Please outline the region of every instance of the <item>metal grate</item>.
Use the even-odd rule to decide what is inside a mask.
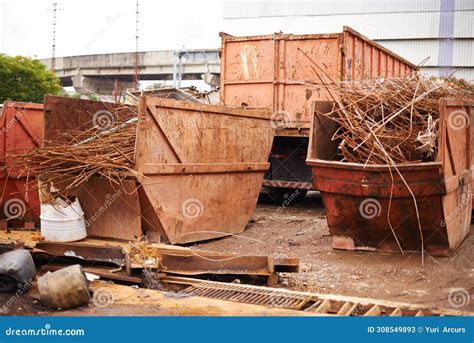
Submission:
[[[325,294],[308,293],[281,289],[231,283],[225,283],[188,278],[168,276],[162,280],[165,284],[181,285],[186,287],[179,294],[191,295],[258,305],[302,311],[323,315],[356,316],[446,316],[473,315],[465,312],[447,309],[428,308],[418,305],[373,299],[362,298]]]
[[[289,294],[285,292],[273,289],[259,288],[251,288],[236,284],[223,284],[206,281],[203,281],[198,284],[190,286],[179,293],[225,300],[234,301],[245,303],[269,306],[289,309],[300,310],[314,304],[319,299],[313,299],[313,297],[301,294]]]

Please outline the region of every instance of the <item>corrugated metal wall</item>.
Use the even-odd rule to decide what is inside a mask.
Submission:
[[[341,32],[343,25],[347,25],[385,46],[416,64],[429,57],[428,61],[422,66],[422,71],[430,75],[445,76],[456,70],[455,76],[474,81],[474,0],[391,0],[315,0],[311,1],[265,0],[247,1],[229,0],[224,3],[224,31],[233,35],[248,35],[267,34],[280,31],[297,34],[310,33],[322,33]]]

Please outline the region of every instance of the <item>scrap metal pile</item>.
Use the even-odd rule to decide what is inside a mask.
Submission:
[[[24,165],[24,169],[35,175],[40,175],[40,180],[54,185],[58,182],[64,183],[65,187],[61,189],[61,194],[66,196],[70,190],[80,186],[86,182],[93,176],[103,177],[120,186],[123,179],[129,175],[137,174],[134,168],[134,148],[136,137],[137,117],[132,117],[128,119],[119,118],[119,109],[112,108],[103,116],[108,116],[102,124],[100,116],[95,126],[84,130],[77,129],[64,133],[61,140],[51,142],[43,147],[37,147],[19,157],[19,164]]]
[[[340,127],[332,139],[340,142],[339,149],[343,161],[367,164],[386,164],[403,163],[419,161],[433,161],[437,151],[437,136],[439,125],[439,99],[445,97],[463,99],[472,98],[474,94],[473,90],[460,83],[456,84],[443,79],[426,78],[421,76],[406,78],[370,80],[335,83],[327,83],[326,87],[334,104],[333,111],[327,115],[338,123]],[[468,120],[467,115],[460,113],[454,118],[450,118],[450,124],[459,126],[466,125]]]
[[[222,314],[218,312],[207,312],[211,307],[234,314],[235,306],[249,304],[254,307],[242,307],[241,314],[268,315],[265,311],[295,316],[303,315],[376,316],[465,316],[471,313],[451,309],[431,308],[420,305],[382,300],[378,299],[305,292],[262,286],[266,280],[268,286],[276,286],[281,278],[286,278],[288,273],[299,272],[299,259],[258,255],[240,255],[205,251],[159,244],[148,244],[144,242],[126,244],[114,241],[97,241],[85,243],[18,241],[11,239],[0,242],[0,275],[3,287],[9,287],[11,291],[29,292],[29,296],[37,301],[35,307],[42,311],[65,310],[76,308],[87,311],[89,301],[97,308],[131,303],[136,306],[138,298],[144,298],[147,306],[155,304],[154,299],[160,299],[156,306],[163,310],[176,310],[176,301],[185,300],[182,311],[194,311],[194,315]],[[13,233],[14,238],[27,237],[18,233]],[[279,310],[287,310],[293,312],[274,312]],[[188,303],[195,298],[195,304]],[[144,291],[147,296],[140,296]]]
[[[62,183],[61,190],[57,189],[63,197],[67,197],[73,189],[81,186],[93,176],[97,176],[106,178],[126,191],[128,189],[121,184],[125,177],[139,174],[135,169],[134,154],[138,116],[138,98],[134,97],[133,105],[112,106],[106,102],[101,102],[107,110],[97,111],[92,119],[94,125],[89,128],[79,128],[62,133],[58,140],[48,142],[45,146],[37,147],[26,153],[17,156],[18,161],[15,166],[20,166],[31,175],[40,175],[39,179],[50,184]],[[195,103],[216,103],[214,92],[200,93],[193,87],[183,89],[165,88],[150,91],[153,95],[162,98],[184,100]],[[214,96],[211,102],[210,95]]]

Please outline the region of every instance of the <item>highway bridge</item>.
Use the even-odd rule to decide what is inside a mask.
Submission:
[[[119,82],[120,86],[127,88],[131,87],[134,73],[135,53],[118,53],[60,57],[55,58],[55,72],[64,87],[72,86],[80,93],[94,92],[100,94],[109,94],[114,90],[115,79]],[[178,87],[181,80],[202,80],[214,87],[219,86],[220,61],[218,49],[196,49],[177,51],[172,50],[139,52],[138,61],[140,80],[174,80]],[[41,61],[51,70],[51,59],[45,59]]]

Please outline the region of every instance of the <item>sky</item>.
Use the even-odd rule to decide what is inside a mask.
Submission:
[[[135,22],[136,0],[55,0],[58,4],[56,34],[56,57],[105,53],[135,51]],[[218,0],[174,0],[170,1],[154,0],[139,0],[139,51],[168,50],[203,48],[218,48],[220,44],[219,31],[221,32],[223,3]],[[0,52],[9,55],[23,55],[38,58],[49,58],[52,54],[53,0],[0,0]]]

